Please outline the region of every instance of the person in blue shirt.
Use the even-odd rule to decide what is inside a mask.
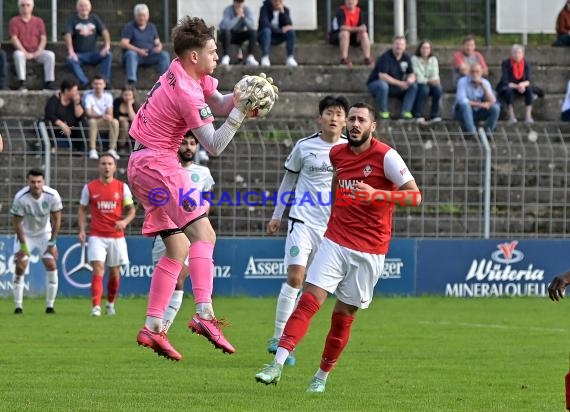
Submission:
[[[170,57],[168,52],[164,50],[155,25],[149,22],[149,7],[145,4],[137,4],[134,8],[134,20],[126,24],[122,32],[120,46],[124,49],[123,60],[129,85],[135,86],[137,81],[137,69],[139,65],[144,66],[158,65],[159,76],[165,72],[168,68],[170,63]]]
[[[377,60],[375,66],[368,79],[367,84],[369,90],[373,96],[375,96],[379,112],[380,119],[390,119],[390,113],[388,107],[388,97],[393,96],[403,98],[401,113],[401,118],[405,120],[413,120],[412,109],[416,98],[417,90],[416,77],[414,73],[410,56],[405,52],[406,48],[406,39],[402,36],[395,36],[393,40],[392,48],[381,55]]]
[[[470,74],[459,79],[457,84],[456,99],[453,112],[453,119],[461,121],[465,131],[472,134],[476,134],[476,129],[475,122],[486,121],[486,132],[491,133],[493,132],[500,114],[500,105],[498,104],[491,85],[487,79],[483,78],[483,69],[480,63],[475,63],[470,68]]]

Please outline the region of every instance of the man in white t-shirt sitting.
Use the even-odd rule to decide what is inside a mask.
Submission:
[[[113,117],[113,97],[110,92],[105,91],[106,83],[102,76],[97,75],[92,78],[92,89],[85,94],[83,100],[83,104],[88,121],[89,139],[89,158],[96,160],[99,158],[96,147],[97,136],[100,131],[109,131],[109,148],[108,153],[116,159],[120,158],[116,151],[119,132],[119,121]]]

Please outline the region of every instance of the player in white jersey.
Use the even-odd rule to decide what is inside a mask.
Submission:
[[[54,189],[45,185],[43,170],[31,169],[27,175],[28,185],[16,193],[10,212],[13,217],[13,223],[16,233],[14,245],[15,260],[15,273],[13,279],[13,292],[15,307],[14,314],[23,314],[23,301],[24,277],[30,257],[30,253],[36,250],[42,254],[42,258],[46,271],[46,314],[55,314],[54,303],[58,288],[57,255],[56,239],[60,229],[61,219],[62,201],[58,192]]]
[[[288,230],[286,241],[284,262],[287,269],[287,281],[282,285],[277,301],[274,334],[269,341],[268,352],[275,353],[286,323],[294,309],[296,301],[305,279],[306,269],[310,264],[324,235],[330,215],[331,193],[331,184],[333,172],[329,157],[330,149],[336,145],[347,143],[346,137],[341,135],[345,126],[349,103],[343,96],[327,96],[319,102],[319,121],[322,131],[298,141],[285,162],[285,175],[279,188],[278,199],[273,215],[267,226],[267,233],[274,234],[279,229],[282,216],[286,206],[286,195],[295,188],[294,202],[290,200],[292,204],[289,215]],[[296,360],[292,351],[287,360],[287,365],[294,365]]]
[[[192,131],[188,131],[181,143],[178,152],[178,156],[181,162],[181,166],[189,172],[189,176],[193,183],[195,189],[202,193],[211,191],[215,183],[208,167],[202,166],[194,163],[194,159],[196,155],[198,147],[198,143]],[[188,258],[182,267],[175,289],[164,314],[163,321],[163,330],[166,333],[172,324],[181,306],[184,293],[183,289],[185,280],[188,275]],[[155,236],[153,244],[152,256],[155,267],[160,258],[165,255],[166,248],[161,236]],[[204,194],[203,199],[208,198]],[[190,245],[188,240],[187,249]]]

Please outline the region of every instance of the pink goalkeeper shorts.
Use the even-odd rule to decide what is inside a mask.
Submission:
[[[197,218],[207,213],[209,206],[208,202],[201,201],[199,191],[188,194],[193,185],[188,173],[180,164],[175,153],[146,148],[132,152],[128,165],[128,181],[133,194],[144,207],[145,211],[145,217],[142,232],[146,236],[155,236],[161,231],[171,229],[183,228]]]

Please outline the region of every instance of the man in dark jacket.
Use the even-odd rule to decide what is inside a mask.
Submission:
[[[287,55],[286,66],[293,67],[299,66],[294,57],[295,40],[296,39],[290,14],[290,10],[283,5],[283,0],[265,0],[260,10],[258,29],[258,38],[262,52],[261,66],[269,67],[271,65],[269,55],[271,45],[280,44],[286,41]]]
[[[81,104],[81,97],[78,90],[78,84],[72,80],[63,80],[59,92],[51,96],[48,100],[45,107],[44,118],[47,123],[53,127],[54,137],[58,147],[69,147],[82,152],[85,150],[85,138],[83,132],[86,128],[86,124],[84,121],[85,110]]]

